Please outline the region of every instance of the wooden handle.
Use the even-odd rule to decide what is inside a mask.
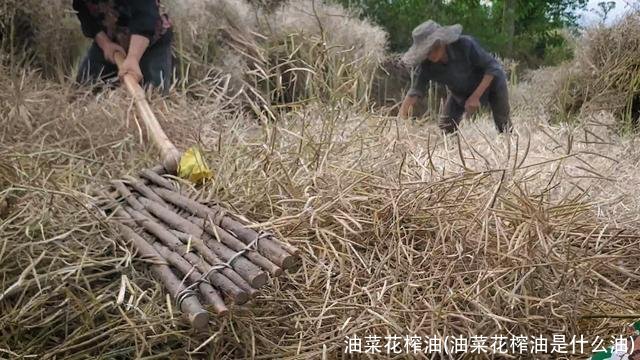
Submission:
[[[161,161],[168,173],[176,174],[181,155],[179,151],[164,132],[145,97],[145,92],[135,79],[130,75],[125,75],[123,81],[127,89],[134,99],[135,104],[139,115],[142,119],[152,140],[160,152]],[[120,69],[125,59],[124,53],[117,51],[114,56],[117,65]]]

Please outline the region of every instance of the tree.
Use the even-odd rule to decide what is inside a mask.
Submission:
[[[513,43],[515,32],[515,24],[516,12],[517,0],[504,0],[503,13],[503,20],[502,33],[506,40],[505,55],[511,57],[513,56]]]

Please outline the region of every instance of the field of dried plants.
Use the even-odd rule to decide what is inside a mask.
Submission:
[[[457,136],[443,137],[431,120],[400,121],[387,108],[372,106],[371,90],[385,56],[385,32],[337,7],[309,1],[296,1],[267,11],[239,1],[188,1],[184,7],[171,4],[178,28],[176,46],[181,79],[168,97],[150,94],[150,101],[169,136],[183,149],[198,142],[216,177],[198,190],[204,203],[222,203],[302,250],[302,267],[270,283],[252,303],[232,308],[228,316],[211,320],[207,332],[194,332],[180,317],[172,301],[126,242],[97,213],[89,189],[157,163],[156,152],[148,145],[124,88],[96,93],[72,85],[69,74],[82,43],[63,0],[44,13],[36,0],[6,2],[2,15],[0,71],[0,358],[84,359],[157,358],[240,358],[331,359],[344,357],[345,338],[355,335],[483,336],[502,335],[607,337],[621,333],[625,325],[640,317],[640,270],[638,260],[640,233],[640,154],[637,135],[621,129],[616,112],[583,107],[572,122],[552,122],[555,68],[538,71],[512,88],[514,135],[498,135],[488,114],[464,123]],[[57,23],[57,36],[63,46],[55,52],[45,41],[47,21]],[[30,38],[9,37],[31,21]],[[224,20],[213,26],[207,17],[214,13]],[[53,21],[56,15],[67,14],[63,22]]]

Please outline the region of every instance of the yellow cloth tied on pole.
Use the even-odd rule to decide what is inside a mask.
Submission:
[[[212,178],[213,174],[206,163],[202,155],[197,147],[191,147],[185,152],[180,160],[178,171],[179,177],[186,179],[192,182],[198,182]]]

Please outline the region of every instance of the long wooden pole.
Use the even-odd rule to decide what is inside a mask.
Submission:
[[[172,174],[176,174],[179,162],[181,158],[181,153],[170,140],[160,125],[145,97],[145,92],[135,79],[129,75],[124,75],[123,81],[128,91],[132,96],[140,117],[143,121],[150,137],[160,153],[161,158],[161,162],[167,171]],[[125,59],[125,54],[117,51],[114,55],[117,65],[120,69]]]

